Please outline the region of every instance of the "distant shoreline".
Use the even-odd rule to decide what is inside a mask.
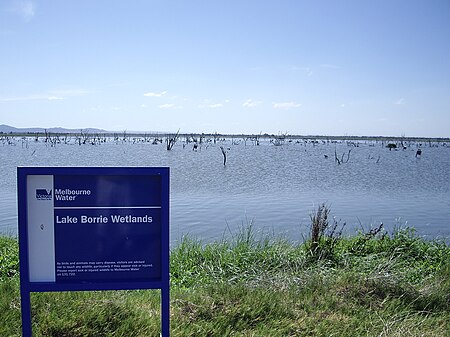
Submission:
[[[128,137],[159,137],[172,136],[176,134],[180,137],[198,137],[221,138],[235,139],[240,138],[247,138],[247,140],[256,139],[277,139],[328,140],[345,140],[378,141],[397,141],[450,142],[450,137],[392,136],[381,136],[367,135],[363,136],[349,135],[305,135],[282,133],[275,134],[263,133],[255,134],[239,133],[235,134],[214,132],[203,133],[195,132],[187,132],[181,133],[166,131],[129,131],[125,130],[119,131],[110,131],[102,129],[93,128],[71,129],[58,127],[46,128],[33,127],[31,128],[18,128],[7,125],[0,125],[0,136],[29,137],[41,137],[49,135],[73,135],[80,134],[99,135],[107,137],[113,137],[126,135]]]
[[[294,135],[288,134],[284,135],[266,134],[232,134],[210,133],[179,133],[178,138],[192,137],[197,138],[204,137],[204,138],[237,139],[244,139],[249,141],[259,139],[273,139],[315,141],[313,140],[328,141],[364,141],[387,142],[391,141],[396,142],[436,142],[441,143],[450,142],[450,138],[438,137],[411,137],[389,136],[338,136],[316,135]],[[167,137],[175,135],[177,133],[165,132],[112,132],[108,131],[96,132],[81,131],[59,132],[54,132],[48,131],[47,133],[43,132],[10,132],[6,133],[0,131],[0,137],[44,137],[48,136],[79,135],[84,134],[85,136],[120,137],[125,135],[127,137],[139,137],[156,138]]]

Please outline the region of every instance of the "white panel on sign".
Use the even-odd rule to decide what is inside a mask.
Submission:
[[[31,282],[55,282],[55,253],[54,230],[54,198],[53,175],[27,175],[27,204],[28,242],[29,276]]]

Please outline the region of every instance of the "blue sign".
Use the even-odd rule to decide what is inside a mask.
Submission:
[[[161,289],[162,335],[169,336],[169,168],[128,168],[65,168],[61,167],[45,168],[25,168],[18,168],[19,232],[23,336],[31,336],[30,291],[66,291],[132,289]]]

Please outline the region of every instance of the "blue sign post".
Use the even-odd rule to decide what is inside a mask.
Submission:
[[[19,167],[18,172],[18,202],[22,328],[23,336],[32,337],[30,292],[109,290],[142,289],[161,289],[161,334],[165,337],[170,335],[169,234],[169,168],[121,167],[98,168],[94,167]]]

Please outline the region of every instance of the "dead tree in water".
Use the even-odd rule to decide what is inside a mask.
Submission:
[[[48,132],[47,129],[44,129],[45,137],[44,143],[45,141],[45,143],[49,142],[49,139],[50,137]]]
[[[390,143],[385,147],[389,148],[390,152],[392,149],[396,149],[397,147],[398,146],[394,143]]]
[[[123,142],[127,142],[128,141],[128,137],[127,132],[125,129],[123,132],[123,136],[122,140]]]
[[[342,163],[346,163],[348,162],[350,157],[351,150],[350,148],[347,154],[347,158],[345,161],[344,158],[345,153],[342,154],[341,158],[338,158],[337,153],[335,148],[335,160],[339,166]]]
[[[166,139],[166,147],[169,152],[173,147],[178,139],[179,135],[179,129],[176,134],[171,136],[167,136]]]
[[[226,165],[226,161],[227,157],[226,156],[226,152],[223,146],[220,146],[220,148],[222,152],[224,160],[223,163],[224,167]]]
[[[259,135],[252,135],[250,138],[250,139],[254,144],[255,145],[260,145],[260,140],[261,134]]]
[[[89,140],[89,134],[90,133],[86,132],[84,134],[82,129],[80,132],[81,138],[81,140],[82,144],[86,144]]]

